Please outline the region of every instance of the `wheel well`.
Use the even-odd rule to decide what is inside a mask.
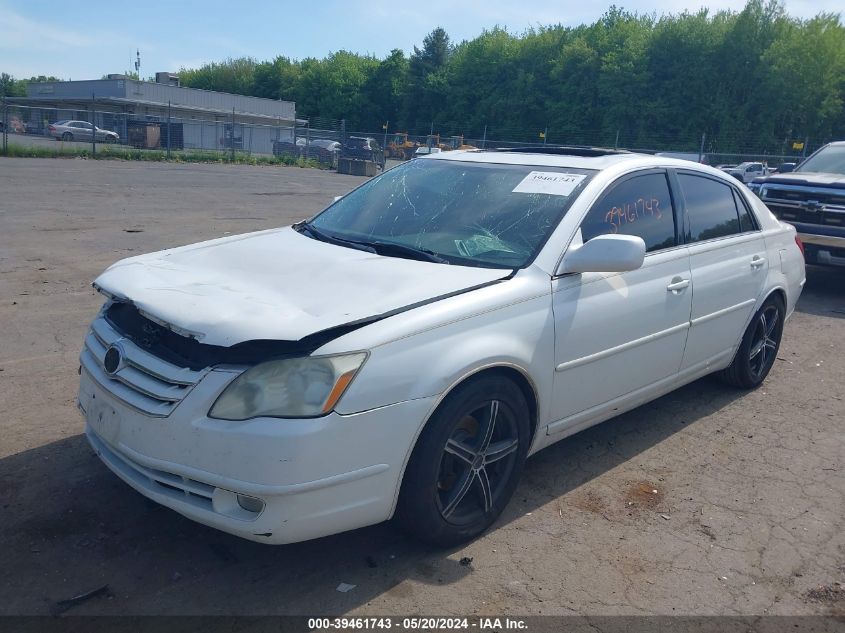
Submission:
[[[767,300],[773,296],[778,296],[782,303],[785,310],[787,305],[787,298],[784,290],[780,288],[776,288],[771,292],[767,296],[765,300]]]
[[[529,448],[533,442],[537,428],[538,418],[538,408],[537,395],[533,386],[526,376],[520,371],[512,367],[506,366],[494,366],[482,370],[472,374],[457,384],[453,386],[449,393],[470,381],[475,380],[483,376],[488,376],[493,374],[503,376],[518,386],[523,394],[529,407],[530,424],[529,425],[530,434],[529,441]]]

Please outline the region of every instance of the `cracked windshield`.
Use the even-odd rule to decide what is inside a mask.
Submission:
[[[463,265],[503,268],[520,268],[531,261],[592,175],[592,170],[556,167],[512,165],[420,159],[399,166],[370,181],[338,201],[310,222],[300,225],[299,230],[315,238],[384,255]]]

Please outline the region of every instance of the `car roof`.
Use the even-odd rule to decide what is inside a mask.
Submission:
[[[612,150],[589,156],[561,153],[552,153],[548,151],[533,151],[529,148],[522,150],[458,150],[438,153],[433,159],[440,160],[508,164],[532,166],[568,167],[584,169],[603,170],[613,166],[623,164],[645,167],[676,167],[680,168],[703,167],[702,165],[685,160],[630,152],[619,152]]]
[[[637,170],[653,168],[670,168],[699,172],[717,179],[733,183],[733,177],[722,171],[711,166],[682,159],[630,152],[607,150],[606,154],[590,156],[575,156],[569,154],[531,151],[527,149],[519,151],[473,150],[458,150],[429,154],[426,159],[462,162],[473,162],[495,164],[505,164],[540,167],[574,168],[604,172],[611,178]]]

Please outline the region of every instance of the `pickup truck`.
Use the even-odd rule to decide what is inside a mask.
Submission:
[[[845,266],[845,140],[826,144],[801,163],[790,173],[779,173],[753,180],[749,186],[778,218],[795,226],[803,244],[807,263],[834,266]]]
[[[769,173],[765,165],[760,162],[744,162],[734,167],[727,168],[723,168],[724,171],[738,180],[744,183],[748,183],[759,177],[767,175]]]

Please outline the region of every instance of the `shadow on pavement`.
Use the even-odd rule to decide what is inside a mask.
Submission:
[[[450,585],[472,571],[459,563],[459,549],[437,550],[410,539],[392,523],[289,546],[271,546],[245,541],[195,523],[142,497],[112,474],[96,459],[82,434],[0,460],[0,505],[4,519],[0,528],[0,569],[14,570],[13,581],[0,585],[0,614],[42,614],[54,611],[56,602],[108,585],[107,593],[73,608],[72,614],[338,614],[363,605],[386,592],[399,596],[408,588],[399,584],[406,578],[433,585]],[[742,396],[707,377],[633,411],[551,446],[530,459],[514,498],[492,531],[502,530],[529,511],[561,497]],[[357,585],[354,590],[343,594],[334,589],[343,582]]]
[[[807,281],[796,308],[798,312],[834,318],[845,318],[845,269],[840,268],[813,266],[806,266]]]

